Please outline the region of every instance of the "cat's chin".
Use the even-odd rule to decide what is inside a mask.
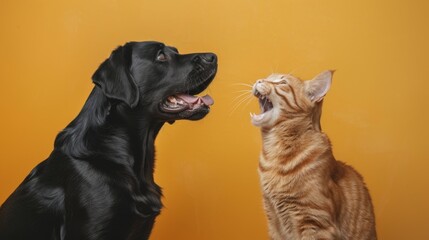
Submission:
[[[252,124],[257,127],[262,127],[268,124],[269,123],[269,119],[271,114],[271,111],[267,111],[269,112],[266,112],[259,114],[250,113],[251,121]]]

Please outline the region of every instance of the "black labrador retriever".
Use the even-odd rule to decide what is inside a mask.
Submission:
[[[162,208],[160,187],[154,182],[154,141],[164,123],[181,119],[198,120],[202,118],[208,113],[213,101],[210,96],[199,97],[194,95],[203,91],[212,82],[217,70],[217,57],[214,53],[179,54],[177,49],[158,42],[129,42],[113,51],[110,57],[101,64],[92,77],[95,86],[79,114],[56,138],[53,151],[47,159],[34,168],[21,184],[0,208],[0,240],[121,240],[148,239],[156,217]]]

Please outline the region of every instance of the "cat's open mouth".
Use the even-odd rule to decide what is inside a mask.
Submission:
[[[255,125],[259,125],[258,123],[262,121],[265,117],[270,114],[270,112],[273,108],[273,104],[269,97],[260,93],[259,91],[255,90],[254,89],[254,94],[258,99],[261,112],[262,113],[258,114],[250,113],[252,120],[252,121]]]

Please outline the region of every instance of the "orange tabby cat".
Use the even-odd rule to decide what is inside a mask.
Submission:
[[[376,234],[374,214],[370,196],[360,174],[350,166],[336,160],[333,155],[330,142],[326,134],[321,132],[320,121],[322,101],[330,86],[333,72],[325,71],[318,75],[313,80],[303,81],[290,75],[275,74],[256,82],[253,87],[253,94],[258,97],[262,113],[258,115],[251,114],[252,123],[262,129],[263,147],[259,164],[259,171],[265,209],[269,223],[269,233],[272,240],[319,240],[323,239],[354,240],[372,240],[377,239]]]

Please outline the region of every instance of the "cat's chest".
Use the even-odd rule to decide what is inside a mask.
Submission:
[[[280,191],[286,191],[293,187],[294,180],[294,176],[289,176],[281,174],[278,164],[273,163],[277,160],[273,159],[268,160],[261,156],[258,169],[260,180],[261,186],[264,194],[268,195],[275,194]]]

